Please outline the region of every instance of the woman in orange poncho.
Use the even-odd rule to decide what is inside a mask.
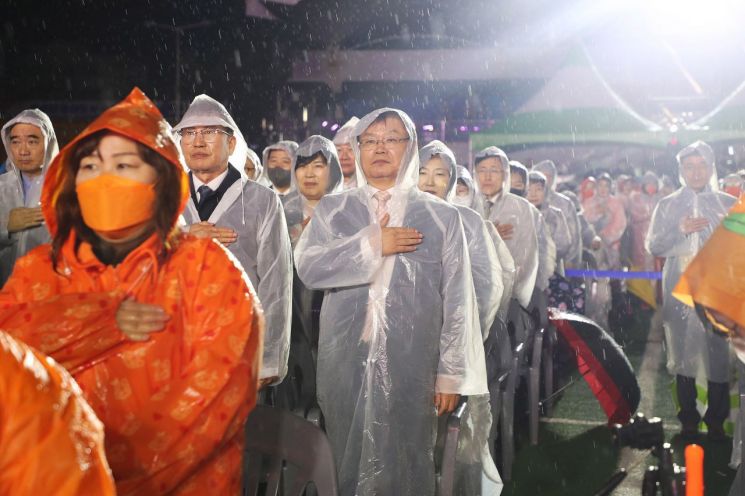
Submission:
[[[188,197],[188,185],[165,119],[137,87],[125,100],[105,112],[59,153],[49,169],[42,195],[43,212],[53,240],[21,258],[0,296],[0,327],[54,358],[74,375],[90,404],[105,426],[106,454],[120,494],[237,494],[240,489],[243,423],[255,403],[264,318],[246,276],[217,242],[181,235],[173,229]]]
[[[62,496],[107,496],[115,494],[114,483],[103,450],[103,426],[83,398],[80,390],[68,373],[53,361],[0,331],[0,447],[0,495],[51,494]]]

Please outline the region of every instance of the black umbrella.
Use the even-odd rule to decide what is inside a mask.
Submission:
[[[608,417],[609,424],[626,424],[637,409],[640,401],[640,389],[633,369],[622,349],[609,334],[593,321],[582,316],[550,309],[549,318],[558,331],[559,335],[573,352],[578,370],[584,378]]]

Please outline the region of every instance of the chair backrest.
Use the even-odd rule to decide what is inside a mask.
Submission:
[[[244,466],[245,496],[258,496],[260,484],[266,483],[265,495],[276,496],[281,483],[283,487],[283,494],[291,496],[300,496],[308,483],[313,482],[319,496],[337,496],[338,490],[336,469],[330,444],[323,431],[309,422],[289,412],[263,405],[257,405],[249,417],[246,426],[245,459]],[[292,467],[292,480],[283,480],[284,464]]]

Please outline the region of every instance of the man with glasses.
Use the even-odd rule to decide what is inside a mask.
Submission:
[[[357,179],[358,187],[321,198],[295,249],[298,277],[311,289],[325,290],[320,319],[317,392],[339,471],[340,495],[435,495],[434,447],[438,416],[455,409],[461,395],[488,394],[483,348],[469,258],[460,216],[454,207],[417,189],[419,169],[416,132],[411,119],[400,110],[379,109],[362,118],[353,130],[351,143],[362,172]]]
[[[199,95],[194,100],[175,129],[179,136],[179,142],[188,168],[191,196],[183,215],[190,233],[199,237],[211,237],[225,245],[240,262],[256,290],[265,314],[264,351],[260,376],[262,385],[280,383],[286,374],[291,322],[292,269],[291,248],[282,206],[276,194],[267,188],[242,176],[240,170],[246,162],[248,147],[238,127],[223,105],[207,95]]]

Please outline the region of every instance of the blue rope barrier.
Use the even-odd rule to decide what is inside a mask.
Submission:
[[[600,278],[623,279],[635,279],[658,280],[662,280],[662,273],[654,271],[623,271],[601,270],[589,270],[567,269],[565,272],[566,277],[574,277],[578,278],[589,277]]]

